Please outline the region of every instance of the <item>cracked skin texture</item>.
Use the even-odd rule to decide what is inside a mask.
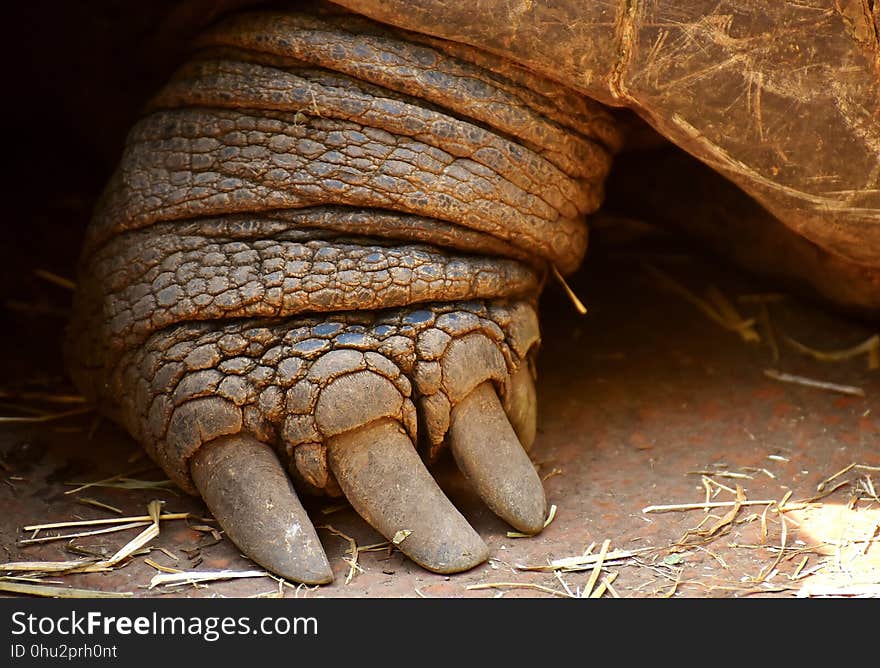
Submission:
[[[586,219],[602,202],[604,179],[623,138],[608,105],[631,107],[668,137],[731,179],[761,203],[746,234],[713,235],[759,265],[787,260],[748,251],[747,242],[765,249],[798,248],[791,270],[827,297],[870,310],[880,307],[878,164],[876,13],[859,13],[859,1],[836,4],[846,10],[793,18],[788,2],[758,19],[749,2],[678,6],[664,2],[506,4],[504,21],[474,24],[472,4],[422,2],[411,12],[395,2],[347,0],[339,4],[414,32],[401,31],[321,5],[309,13],[249,13],[227,18],[196,38],[187,60],[152,99],[131,131],[119,167],[104,192],[87,235],[68,349],[72,375],[85,393],[131,432],[184,490],[198,491],[189,467],[204,447],[243,433],[273,447],[300,490],[340,494],[350,480],[334,478],[333,463],[347,472],[351,462],[334,443],[364,444],[345,436],[375,425],[375,433],[404,434],[430,461],[449,443],[457,415],[481,415],[463,403],[472,395],[489,407],[496,398],[525,449],[534,437],[533,356],[540,339],[535,305],[549,268],[573,272],[587,249]],[[824,45],[819,57],[803,41],[818,26]],[[843,84],[826,85],[831,71],[847,73]],[[787,38],[762,52],[773,30]]]
[[[388,25],[408,30],[407,36],[469,63],[476,53],[482,66],[546,98],[587,100],[586,108],[568,102],[564,107],[568,117],[592,118],[594,101],[633,110],[670,141],[730,180],[759,204],[762,211],[749,222],[748,243],[733,231],[720,234],[722,250],[729,248],[751,268],[772,275],[787,274],[830,302],[873,315],[880,311],[880,4],[872,0],[816,0],[766,3],[755,0],[611,0],[587,4],[570,0],[505,2],[495,0],[403,2],[399,0],[339,0],[335,4]],[[165,7],[161,2],[141,9],[156,27],[146,57],[150,63],[172,63],[181,59],[202,28],[233,12],[266,4],[261,0],[190,0]],[[693,232],[717,247],[719,222],[709,222]],[[608,121],[592,120],[593,131],[613,150]],[[754,248],[803,248],[796,259],[787,253],[751,253]],[[295,6],[311,7],[316,3],[302,2]]]
[[[534,428],[518,417],[515,398],[531,396],[523,380],[540,339],[534,307],[550,264],[567,273],[578,266],[587,246],[585,217],[600,206],[604,179],[621,139],[610,114],[598,104],[545,82],[525,88],[522,73],[510,77],[482,67],[482,55],[464,47],[448,53],[362,19],[330,12],[310,15],[253,13],[234,17],[202,35],[192,56],[152,98],[142,119],[131,129],[121,163],[103,193],[87,235],[68,352],[76,383],[109,415],[126,426],[182,488],[195,492],[188,464],[201,445],[241,431],[275,447],[301,489],[340,493],[327,464],[326,442],[335,435],[378,420],[395,419],[431,460],[443,446],[454,406],[479,384],[491,382],[529,446]]]
[[[870,0],[818,0],[768,3],[755,0],[628,0],[588,3],[568,1],[499,3],[494,0],[467,2],[426,1],[414,4],[397,0],[339,0],[339,4],[377,20],[458,43],[480,46],[606,104],[631,107],[665,136],[737,184],[787,226],[833,256],[879,271],[880,257],[880,5]]]

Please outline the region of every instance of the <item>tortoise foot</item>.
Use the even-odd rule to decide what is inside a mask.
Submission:
[[[465,477],[491,510],[520,532],[538,533],[548,512],[543,486],[527,454],[535,435],[535,393],[532,362],[540,340],[534,305],[525,301],[494,300],[270,322],[249,321],[181,325],[153,336],[127,362],[127,383],[136,389],[125,411],[127,425],[180,486],[198,493],[241,551],[274,573],[303,583],[329,582],[330,571],[318,538],[294,491],[346,496],[356,512],[420,566],[442,574],[466,570],[486,560],[489,549],[438,486],[428,469],[447,446]]]
[[[488,558],[488,548],[437,486],[427,467],[447,448],[477,493],[495,513],[521,532],[540,532],[548,506],[541,483],[526,453],[535,436],[534,355],[539,337],[535,305],[549,273],[575,271],[587,248],[586,216],[598,209],[612,156],[622,141],[614,117],[598,103],[488,53],[390,29],[336,12],[246,13],[219,23],[197,39],[196,52],[152,99],[129,135],[119,167],[106,187],[86,237],[68,348],[71,372],[82,391],[131,433],[181,487],[202,497],[235,543],[253,559],[283,576],[305,582],[327,582],[330,569],[296,494],[316,492],[346,497],[365,519],[422,567],[445,573],[468,569]]]

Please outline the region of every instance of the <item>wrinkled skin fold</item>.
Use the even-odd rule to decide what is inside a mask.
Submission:
[[[321,584],[333,576],[297,496],[301,492],[345,495],[364,518],[391,541],[416,562],[439,573],[465,570],[487,559],[487,547],[438,487],[425,466],[449,446],[465,476],[493,511],[521,532],[540,532],[548,509],[543,487],[526,453],[535,435],[534,357],[540,340],[535,304],[551,266],[566,274],[578,266],[587,245],[586,217],[601,204],[604,180],[621,139],[613,118],[604,107],[510,64],[500,70],[483,53],[406,34],[333,10],[310,13],[250,13],[231,17],[200,36],[190,58],[155,96],[131,132],[119,167],[106,187],[88,232],[68,353],[76,383],[109,415],[123,424],[180,487],[201,495],[233,541],[254,560],[292,580]]]
[[[860,0],[839,4],[864,44],[853,51],[837,29],[843,15],[823,14],[809,25],[777,8],[763,19],[695,1],[675,10],[665,2],[535,3],[506,9],[491,26],[466,20],[463,3],[343,1],[336,5],[301,2],[297,10],[232,13],[188,41],[186,57],[131,129],[122,159],[104,191],[87,234],[67,351],[71,373],[83,393],[130,432],[181,488],[201,496],[238,548],[257,562],[290,580],[325,584],[333,574],[298,494],[344,495],[362,517],[418,564],[442,574],[469,569],[488,558],[487,547],[432,479],[429,466],[448,447],[467,481],[493,512],[520,531],[536,534],[543,526],[548,502],[527,453],[535,438],[535,355],[541,342],[536,303],[549,274],[574,272],[586,252],[588,219],[603,201],[605,177],[625,138],[610,106],[630,106],[668,137],[735,181],[758,201],[738,234],[707,215],[693,232],[751,261],[790,273],[830,299],[868,311],[880,310],[879,183],[880,130],[870,117],[879,107],[876,80],[862,77],[876,48],[876,14],[859,15]],[[792,82],[752,60],[757,36],[786,25],[796,46],[807,26],[823,25],[829,69],[849,67],[832,114],[782,114]],[[801,56],[769,51],[764,62],[801,63]],[[845,162],[815,134],[817,127],[831,132]],[[501,11],[498,2],[477,2],[491,16]],[[731,71],[750,83],[737,90]],[[835,168],[830,183],[815,174]]]
[[[880,270],[880,24],[880,4],[871,0],[818,0],[760,3],[744,0],[625,0],[587,4],[571,0],[507,4],[489,0],[467,2],[384,0],[337,0],[339,4],[384,23],[423,32],[457,43],[478,46],[551,78],[606,104],[632,108],[666,138],[709,165],[751,195],[776,219],[826,253],[859,269]],[[864,300],[872,296],[872,309],[880,309],[877,282],[862,290]]]

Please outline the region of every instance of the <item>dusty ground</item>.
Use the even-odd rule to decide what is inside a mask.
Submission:
[[[580,317],[557,285],[550,288],[542,301],[544,341],[539,370],[539,433],[533,455],[557,513],[541,535],[530,538],[508,538],[506,526],[485,509],[448,464],[437,473],[443,486],[491,547],[490,562],[452,578],[425,572],[388,547],[358,551],[356,568],[351,566],[351,540],[361,549],[383,540],[339,501],[308,501],[337,577],[333,585],[315,589],[284,586],[266,576],[196,585],[148,587],[157,570],[145,561],[181,570],[255,569],[228,541],[205,530],[212,523],[196,519],[162,522],[151,551],[126,558],[110,572],[42,577],[41,583],[153,597],[249,596],[257,594],[320,597],[538,597],[576,594],[611,581],[600,593],[625,597],[687,597],[880,595],[880,372],[869,369],[867,353],[838,362],[819,361],[793,349],[785,336],[822,351],[849,348],[877,333],[877,325],[837,315],[789,295],[767,304],[768,321],[760,305],[746,297],[776,291],[677,244],[598,244],[571,285],[590,310]],[[162,486],[146,490],[93,486],[74,493],[77,484],[127,474],[138,480],[163,480],[123,431],[87,413],[42,423],[0,423],[0,562],[72,560],[113,553],[144,529],[25,545],[25,525],[115,516],[112,512],[81,502],[89,498],[118,508],[125,515],[143,515],[150,500],[162,499],[166,512],[206,513],[199,501]],[[64,271],[71,247],[35,261],[23,257],[4,266],[18,281],[4,280],[2,416],[36,416],[80,407],[23,394],[37,392],[56,396],[74,392],[64,378],[57,348],[69,295],[65,289],[31,274],[40,267]],[[704,299],[706,288],[714,285],[745,318],[755,318],[756,342],[723,327],[647,268],[648,263]],[[606,540],[609,555],[623,555],[594,571],[526,571],[521,566],[546,566],[549,560],[599,554]],[[771,370],[858,388],[865,396],[787,383],[765,375]],[[712,502],[728,503],[711,509],[645,512],[646,506],[704,503],[708,488]],[[823,487],[834,492],[809,506],[795,504],[818,496],[817,486],[852,464],[858,464]],[[738,485],[744,505],[732,507]],[[0,586],[24,581],[0,577]]]

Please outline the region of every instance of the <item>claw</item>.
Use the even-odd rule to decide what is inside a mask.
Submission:
[[[332,581],[333,574],[315,530],[296,494],[286,473],[274,453],[268,446],[249,436],[240,434],[220,438],[201,447],[191,460],[190,469],[195,484],[207,506],[230,538],[243,553],[269,570],[287,579],[308,584],[324,584]]]
[[[525,361],[511,377],[508,395],[505,400],[504,407],[506,414],[524,449],[528,452],[535,441],[537,420],[537,396],[534,382],[529,364]]]
[[[476,388],[453,409],[449,434],[450,447],[461,471],[473,485],[477,493],[496,514],[521,532],[532,534],[540,532],[546,518],[547,504],[542,483],[510,423],[491,383],[485,382]]]
[[[330,467],[345,495],[358,513],[380,533],[397,544],[401,551],[424,568],[440,573],[453,573],[470,569],[488,559],[488,547],[448,499],[428,472],[407,435],[395,420],[381,419],[364,426],[329,438],[327,444]]]

